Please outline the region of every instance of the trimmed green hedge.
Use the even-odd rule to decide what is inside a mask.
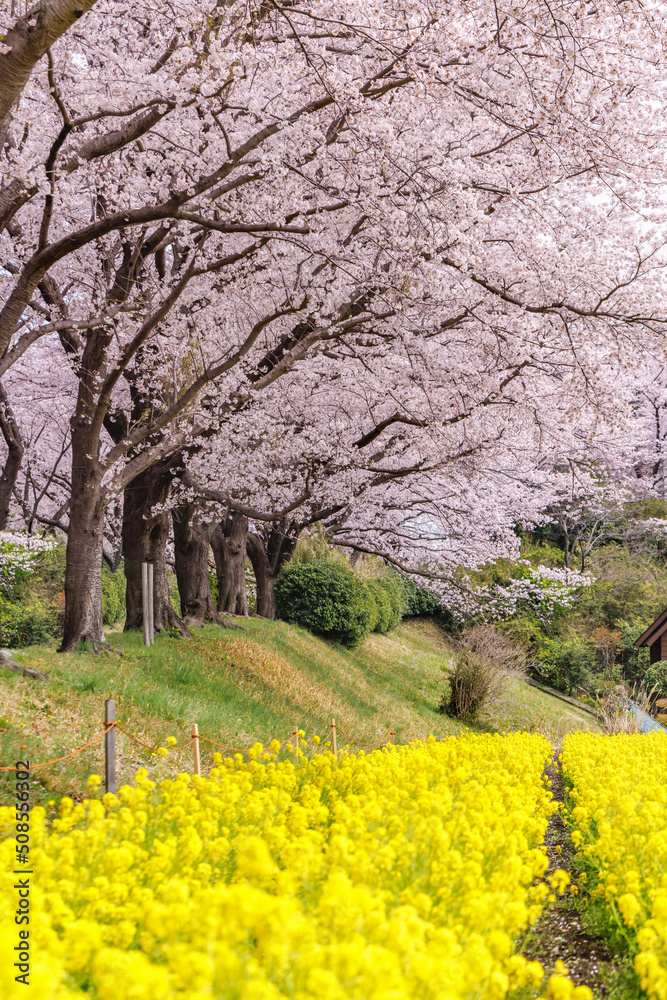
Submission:
[[[403,595],[401,586],[396,576],[392,574],[383,577],[369,580],[366,585],[370,595],[377,608],[377,622],[370,631],[385,634],[398,625],[403,618]]]
[[[288,622],[299,624],[315,634],[350,647],[357,646],[369,632],[385,634],[395,628],[403,618],[424,615],[440,619],[445,612],[436,597],[410,580],[389,569],[380,576],[362,580],[344,563],[327,560],[314,560],[309,562],[292,562],[284,567],[277,579],[275,587],[278,617]]]
[[[324,638],[352,648],[360,643],[369,632],[373,614],[371,599],[368,589],[351,570],[340,564],[321,562],[304,564],[289,564],[281,572],[276,581],[275,590],[278,614],[284,621],[297,624]]]
[[[380,580],[372,579],[365,583],[369,595],[373,605],[372,618],[369,630],[375,633],[385,634],[394,626],[393,613],[391,601],[386,589],[382,587]]]

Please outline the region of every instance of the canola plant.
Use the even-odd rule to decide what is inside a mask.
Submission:
[[[558,974],[542,987],[543,967],[515,953],[516,937],[539,916],[550,889],[543,877],[548,863],[542,840],[554,806],[543,772],[553,750],[539,734],[517,733],[509,735],[473,735],[337,756],[320,747],[309,759],[283,760],[278,745],[254,747],[249,759],[219,757],[207,778],[180,774],[155,786],[144,769],[117,793],[81,801],[62,799],[54,816],[32,809],[31,1000],[205,1000],[500,1000],[519,987],[560,1000],[588,1000],[593,994]],[[10,954],[14,940],[13,809],[0,811],[0,951]],[[0,970],[3,997],[28,996],[7,965]],[[550,884],[563,886],[568,878],[561,871]]]
[[[565,736],[561,758],[564,776],[570,785],[568,818],[572,840],[577,848],[583,866],[591,871],[590,897],[606,908],[606,916],[616,934],[625,938],[631,954],[635,952],[634,965],[642,987],[652,1000],[667,1000],[667,735],[658,732],[645,735],[636,734],[600,735],[585,732]]]

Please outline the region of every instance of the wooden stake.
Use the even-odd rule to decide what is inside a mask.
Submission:
[[[298,749],[298,731],[296,726],[294,726],[293,731],[294,756],[295,766],[298,766],[298,757],[297,753]]]
[[[396,732],[392,730],[390,732],[390,736],[391,744],[393,745],[395,744],[395,740]]]
[[[192,724],[192,735],[193,751],[194,773],[196,775],[201,776],[200,753],[198,728],[198,724]]]
[[[154,641],[154,566],[152,562],[148,564],[148,613],[149,635],[149,645],[153,645]]]
[[[148,562],[142,562],[142,604],[143,624],[144,642],[146,646],[150,646],[150,629],[149,610],[148,587]]]
[[[105,735],[105,784],[106,792],[115,793],[116,789],[115,762],[115,748],[116,726],[109,726]],[[109,699],[105,701],[105,725],[109,725],[109,723],[115,723],[116,719],[115,708],[115,703],[113,699]]]
[[[332,741],[332,746],[334,755],[337,756],[337,739],[336,726],[335,719],[332,719],[331,723]]]

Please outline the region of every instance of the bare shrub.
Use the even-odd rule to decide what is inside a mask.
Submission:
[[[523,672],[525,665],[525,655],[522,648],[490,626],[478,625],[466,630],[458,644],[458,649],[455,655],[455,664],[450,674],[448,691],[444,694],[439,707],[441,712],[460,719],[473,720],[482,708],[498,699],[508,679]]]
[[[493,664],[497,669],[501,669],[513,676],[524,673],[526,663],[526,654],[523,647],[490,625],[474,625],[464,632],[459,642],[460,647]]]
[[[630,698],[639,709],[650,714],[654,693],[653,689],[647,693],[640,690],[629,693],[627,687],[623,685],[619,685],[605,698],[598,701],[601,720],[607,734],[626,733],[636,733],[641,731],[640,721],[630,708]]]

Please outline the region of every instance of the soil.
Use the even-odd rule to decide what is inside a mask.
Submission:
[[[622,964],[622,959],[612,953],[601,939],[586,932],[581,925],[579,912],[568,890],[543,912],[521,952],[529,959],[541,961],[547,975],[552,974],[556,961],[561,960],[568,969],[570,977],[575,984],[590,986],[597,1000],[609,996],[606,984]],[[573,885],[577,876],[573,869],[574,850],[559,809],[551,816],[545,840],[550,863],[545,879],[557,868],[569,872]],[[559,767],[553,766],[546,771],[552,783],[551,790],[556,801],[563,802],[564,790]]]

